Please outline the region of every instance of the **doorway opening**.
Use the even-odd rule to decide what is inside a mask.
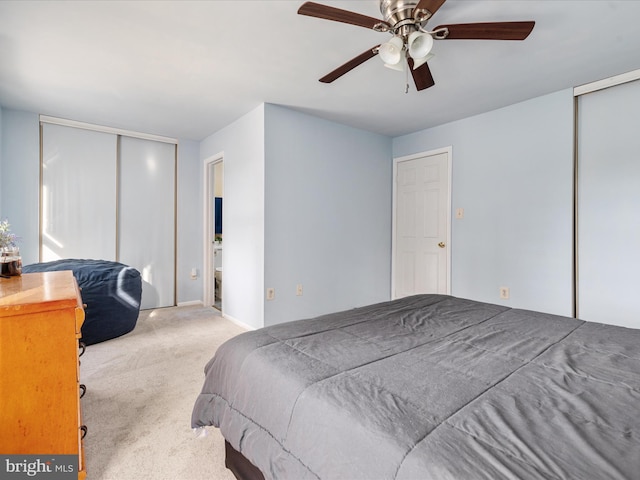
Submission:
[[[219,154],[205,160],[204,169],[205,186],[204,207],[204,265],[203,285],[204,291],[204,304],[215,308],[223,312],[223,260],[224,244],[223,240],[224,178],[223,155]]]

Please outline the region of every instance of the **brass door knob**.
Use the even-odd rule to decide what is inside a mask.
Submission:
[[[440,242],[439,244],[438,242],[438,246],[441,248],[445,248],[445,244],[444,242]]]

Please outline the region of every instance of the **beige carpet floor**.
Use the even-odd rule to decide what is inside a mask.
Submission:
[[[235,478],[224,466],[224,441],[217,429],[209,428],[205,437],[199,439],[190,428],[191,409],[204,381],[203,367],[222,342],[244,331],[239,327],[218,315],[215,309],[193,306],[141,311],[135,330],[121,337],[88,347],[81,359],[80,376],[88,391],[82,399],[83,419],[88,428],[85,445],[88,480],[231,480]]]

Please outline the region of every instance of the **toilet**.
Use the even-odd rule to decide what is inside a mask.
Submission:
[[[219,267],[215,267],[215,287],[216,285],[215,293],[216,299],[221,299],[222,295],[222,268],[221,266]]]
[[[215,287],[215,300],[221,300],[222,296],[222,244],[221,243],[214,245],[214,265]]]

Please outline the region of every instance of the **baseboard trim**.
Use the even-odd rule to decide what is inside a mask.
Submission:
[[[202,306],[204,305],[202,301],[200,300],[193,300],[195,301],[179,302],[177,304],[178,307],[189,306]]]
[[[227,314],[223,313],[222,312],[222,317],[228,320],[242,328],[246,330],[256,330],[256,327],[251,326]]]

